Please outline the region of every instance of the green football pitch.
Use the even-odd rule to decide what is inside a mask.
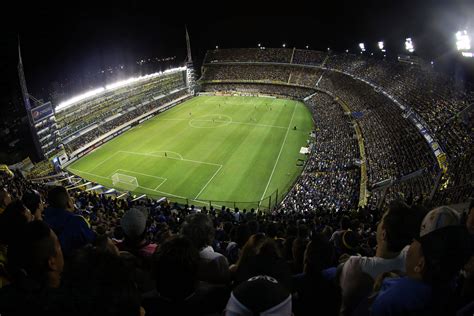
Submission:
[[[267,208],[283,197],[300,173],[305,155],[300,154],[301,147],[305,147],[313,125],[311,114],[303,103],[290,100],[260,97],[200,96],[191,99],[133,128],[70,165],[67,170],[88,180],[110,187],[156,198],[168,196],[169,200],[198,205],[207,204],[212,201],[213,205],[246,208],[256,207]]]

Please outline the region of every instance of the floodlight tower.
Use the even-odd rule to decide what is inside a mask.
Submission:
[[[32,116],[32,109],[30,101],[30,97],[28,93],[24,71],[21,54],[20,45],[20,41],[18,37],[18,53],[19,59],[17,67],[20,84],[23,102],[26,110],[30,129],[35,147],[36,153],[40,160],[44,159],[45,157],[39,141],[39,138],[34,125],[34,120]]]
[[[414,46],[414,42],[413,44],[412,38],[406,38],[405,43],[405,48],[409,53],[413,53],[415,49]]]
[[[456,36],[456,42],[457,50],[461,52],[462,56],[471,58],[474,56],[474,52],[472,51],[471,50],[471,40],[467,30],[462,30],[464,31],[459,31],[455,34]]]
[[[187,67],[186,74],[186,82],[188,89],[189,94],[194,94],[195,84],[195,75],[192,58],[191,47],[189,35],[187,28],[187,26],[185,26],[186,34],[187,55],[186,64],[186,69]]]
[[[385,45],[384,41],[380,41],[377,43],[378,45],[379,50],[383,53],[386,53]]]

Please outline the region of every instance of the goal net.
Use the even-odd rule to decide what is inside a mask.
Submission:
[[[112,182],[114,187],[122,189],[129,191],[134,191],[138,186],[138,182],[136,177],[131,176],[119,173],[116,173],[111,176]]]

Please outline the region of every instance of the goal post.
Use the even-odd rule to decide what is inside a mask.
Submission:
[[[135,177],[120,173],[114,173],[111,178],[112,179],[112,183],[114,187],[124,189],[130,191],[134,191],[138,186],[138,181],[136,177]]]

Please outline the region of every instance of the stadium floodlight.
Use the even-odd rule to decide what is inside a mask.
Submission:
[[[383,51],[384,49],[384,42],[383,41],[379,41],[378,44],[379,49]]]
[[[464,31],[458,31],[456,34],[456,42],[457,50],[459,51],[466,50],[470,50],[471,48],[470,42],[470,38],[466,30],[462,30]]]
[[[60,103],[55,109],[56,112],[63,110],[69,107],[74,104],[86,99],[93,97],[107,91],[113,90],[130,84],[144,80],[148,80],[165,74],[176,72],[183,71],[187,69],[186,67],[178,67],[176,68],[170,69],[160,72],[150,74],[138,77],[132,77],[128,79],[116,82],[84,93],[71,98],[65,101]]]
[[[363,53],[364,52],[366,51],[365,44],[363,43],[359,43],[359,47]]]
[[[80,95],[74,97],[68,100],[61,103],[56,107],[56,111],[60,110],[69,106],[70,105],[80,101],[87,98],[92,97],[99,94],[105,90],[105,88],[103,87],[97,89],[86,92]]]
[[[406,38],[405,43],[405,48],[408,52],[413,53],[414,51],[414,46],[413,42],[411,38]]]
[[[473,58],[474,57],[474,53],[470,52],[462,52],[462,56],[470,58]]]

